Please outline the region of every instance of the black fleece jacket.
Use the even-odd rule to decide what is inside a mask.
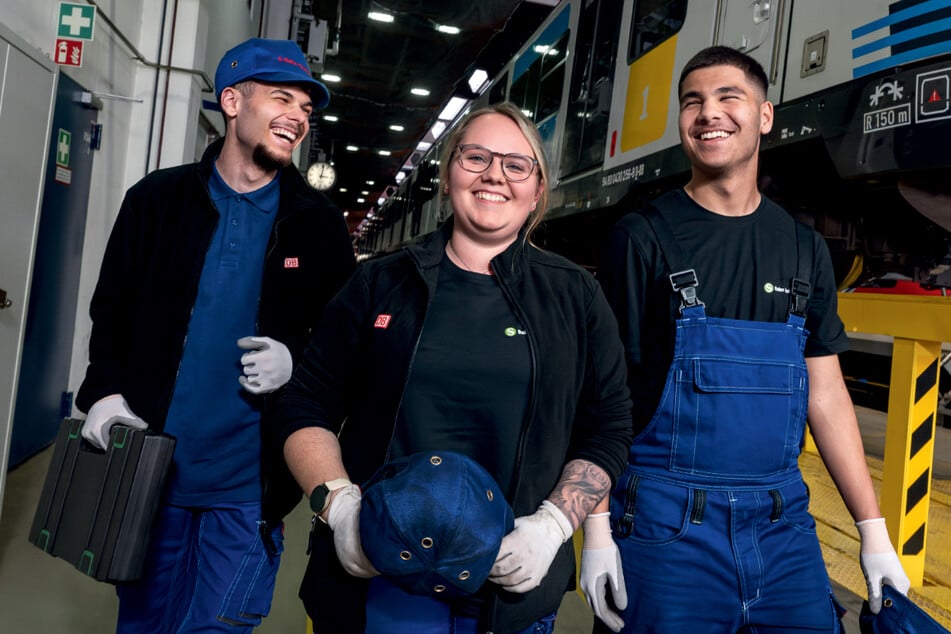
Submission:
[[[533,248],[520,238],[492,261],[492,268],[520,323],[526,326],[532,364],[530,403],[519,437],[513,489],[506,496],[517,517],[532,514],[554,488],[566,463],[581,458],[602,467],[615,482],[626,463],[632,432],[626,372],[616,321],[597,283],[590,274],[564,258]],[[331,302],[278,406],[277,422],[284,437],[311,425],[338,432],[344,464],[353,482],[364,483],[386,459],[401,398],[451,227],[451,220],[424,242],[380,259],[365,262]],[[336,559],[330,529],[318,522],[313,541],[313,551],[300,592],[318,634],[362,632],[366,582],[346,575]],[[486,629],[498,633],[517,631],[555,610],[574,581],[574,554],[570,539],[561,549],[540,587],[525,594],[508,593],[493,584]],[[379,316],[389,316],[384,329]]]
[[[90,309],[93,322],[86,375],[77,395],[77,406],[86,413],[95,402],[109,394],[122,393],[132,411],[159,432],[164,428],[206,253],[220,217],[207,189],[215,158],[220,154],[223,139],[207,148],[200,162],[151,172],[127,191],[108,242]],[[294,165],[281,170],[279,210],[267,245],[258,310],[256,335],[270,337],[287,345],[296,366],[311,332],[327,303],[356,268],[351,241],[342,214],[321,194],[308,187]],[[302,495],[283,461],[282,446],[268,430],[268,414],[279,391],[258,397],[262,411],[262,517],[273,527],[296,505]]]

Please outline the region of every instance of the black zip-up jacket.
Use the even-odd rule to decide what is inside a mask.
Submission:
[[[615,319],[594,277],[564,258],[533,248],[520,238],[492,261],[492,268],[520,323],[525,324],[531,352],[532,374],[529,406],[519,438],[513,488],[506,495],[517,517],[532,514],[555,487],[566,462],[581,458],[602,467],[615,482],[626,462],[633,433],[624,359]],[[352,481],[364,483],[386,459],[400,403],[451,227],[451,220],[424,242],[389,256],[365,262],[332,301],[278,407],[277,422],[284,438],[309,425],[323,427],[339,434],[344,464]],[[317,634],[363,632],[366,581],[349,576],[337,562],[330,530],[318,521],[312,541],[312,553],[300,592]],[[525,594],[508,593],[493,584],[485,630],[498,633],[516,631],[557,610],[565,592],[574,585],[574,554],[570,539],[560,550],[540,587]]]
[[[207,189],[215,158],[220,154],[223,139],[207,148],[200,162],[152,172],[127,191],[108,242],[90,309],[93,322],[86,375],[77,395],[77,406],[86,413],[95,402],[109,394],[122,393],[133,412],[159,432],[164,429],[205,256],[220,217]],[[281,170],[279,208],[267,245],[257,317],[256,335],[270,337],[287,345],[296,366],[311,332],[327,303],[356,268],[351,241],[342,214],[321,194],[308,187],[293,165]],[[268,430],[269,412],[279,391],[258,397],[262,412],[262,516],[269,526],[275,526],[300,500],[300,491],[284,464],[281,442]]]

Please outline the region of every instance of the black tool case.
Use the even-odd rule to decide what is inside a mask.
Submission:
[[[100,581],[116,583],[136,580],[141,576],[151,524],[159,504],[176,441],[169,435],[117,425],[110,431],[110,446],[104,451],[95,448],[80,436],[83,420],[65,419],[59,430],[49,468],[29,536],[30,541],[45,552],[69,562],[83,573]]]

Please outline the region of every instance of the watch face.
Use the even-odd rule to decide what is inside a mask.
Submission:
[[[318,162],[311,165],[307,171],[307,181],[312,187],[318,190],[325,190],[329,189],[333,186],[336,177],[335,170],[329,163],[323,162]]]
[[[321,484],[315,488],[310,497],[310,506],[315,513],[321,513],[326,505],[328,496],[330,492],[326,484]]]

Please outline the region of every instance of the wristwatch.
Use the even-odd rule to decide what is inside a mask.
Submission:
[[[310,496],[310,506],[314,513],[319,515],[323,513],[329,505],[330,497],[331,492],[351,484],[350,480],[346,478],[338,478],[318,485],[313,491]]]

